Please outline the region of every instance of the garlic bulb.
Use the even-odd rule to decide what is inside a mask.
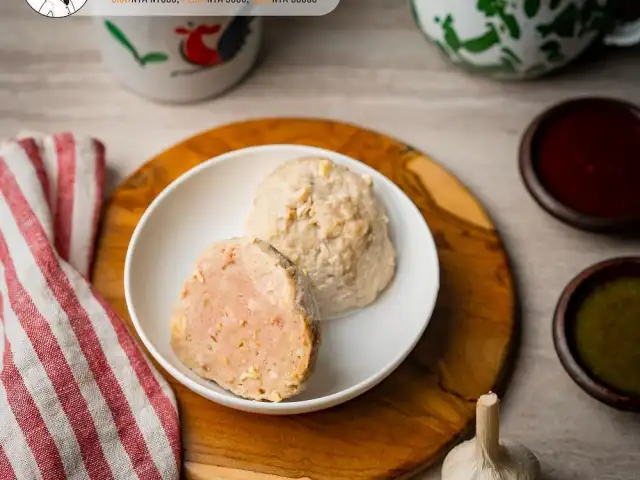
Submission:
[[[459,445],[449,452],[443,463],[441,480],[538,480],[541,475],[541,468],[539,462],[533,453],[523,445],[512,443],[500,443],[499,438],[499,401],[497,395],[491,393],[479,397],[476,408],[476,437]]]

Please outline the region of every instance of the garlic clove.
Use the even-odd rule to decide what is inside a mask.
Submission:
[[[539,461],[531,451],[523,445],[511,442],[501,442],[499,436],[499,400],[497,394],[490,393],[479,397],[476,408],[476,437],[459,445],[451,450],[445,459],[442,468],[442,480],[538,480],[541,475],[541,469]]]

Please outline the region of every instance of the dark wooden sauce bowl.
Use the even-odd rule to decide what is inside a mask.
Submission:
[[[591,232],[617,234],[628,234],[635,235],[640,233],[640,218],[610,219],[588,215],[574,210],[565,205],[552,195],[544,185],[538,174],[536,164],[537,160],[535,152],[536,148],[537,135],[546,121],[575,107],[589,105],[596,107],[600,105],[617,105],[634,112],[640,117],[640,108],[633,104],[621,100],[597,97],[586,97],[573,99],[556,104],[535,117],[522,136],[519,153],[519,167],[521,176],[527,189],[536,202],[547,212],[557,219],[575,228]]]
[[[592,292],[595,287],[609,281],[625,276],[640,277],[640,257],[622,257],[604,261],[596,264],[579,273],[567,286],[561,295],[555,310],[553,322],[553,338],[555,349],[564,368],[572,379],[588,394],[603,403],[617,409],[622,410],[640,412],[640,397],[632,396],[618,391],[594,377],[580,359],[576,348],[574,336],[574,327],[578,310],[582,303]]]

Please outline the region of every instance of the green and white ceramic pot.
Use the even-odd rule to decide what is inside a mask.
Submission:
[[[455,64],[468,71],[502,79],[523,79],[539,77],[565,65],[577,57],[596,41],[602,40],[607,44],[628,46],[640,43],[640,22],[619,25],[614,17],[612,0],[411,0],[415,20],[426,36],[433,43]]]

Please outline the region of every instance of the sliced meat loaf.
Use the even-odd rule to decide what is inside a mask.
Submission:
[[[179,360],[200,376],[214,381],[223,388],[239,396],[255,400],[276,402],[292,397],[301,391],[304,382],[311,373],[319,341],[317,326],[319,314],[308,278],[293,262],[266,242],[257,239],[237,238],[215,243],[206,250],[198,260],[193,275],[186,281],[171,318],[171,345]]]

